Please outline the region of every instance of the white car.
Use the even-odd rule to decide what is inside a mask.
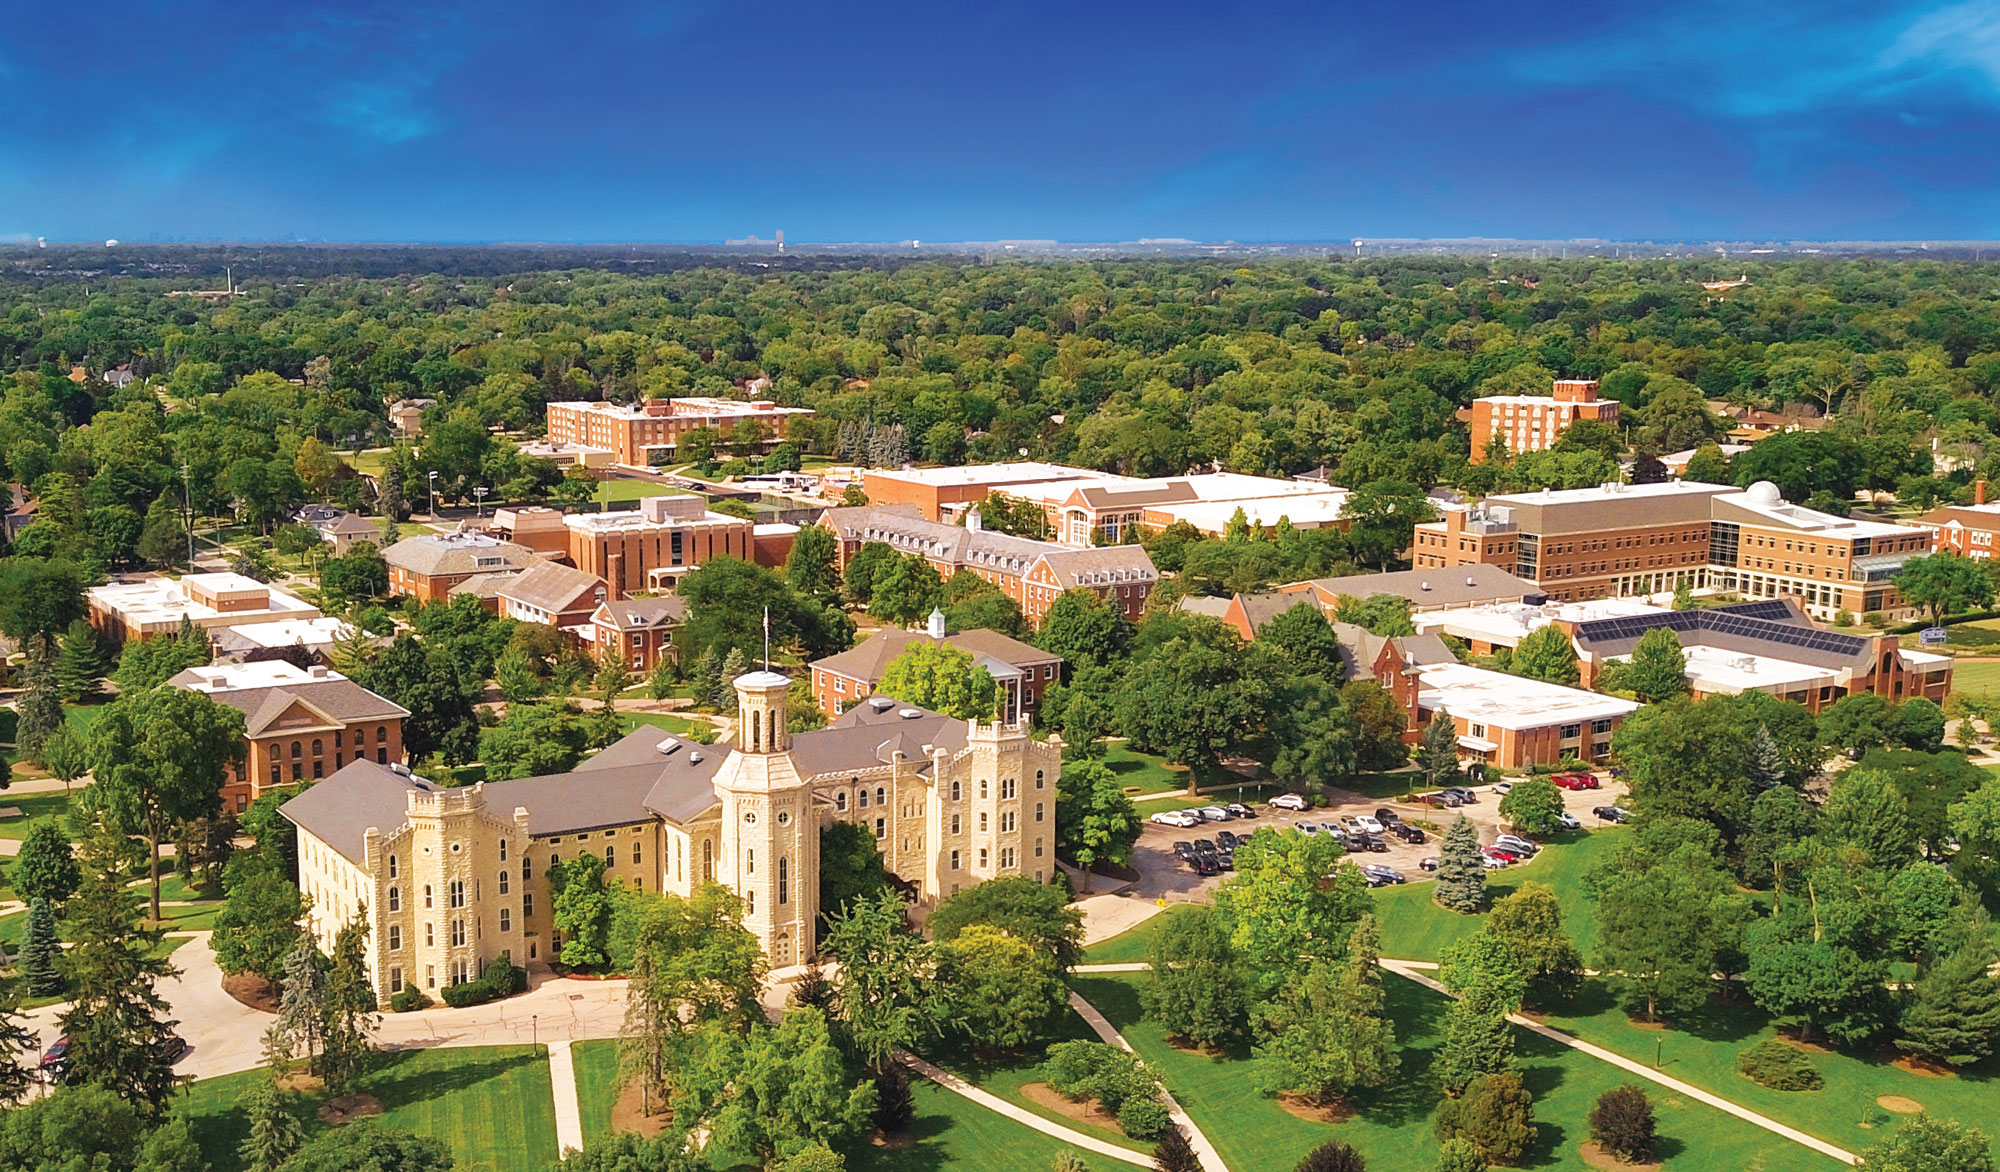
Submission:
[[[1202,824],[1202,818],[1186,811],[1166,811],[1152,814],[1148,820],[1153,824],[1179,828],[1191,828]]]
[[[1355,815],[1342,818],[1341,823],[1348,831],[1353,832],[1376,834],[1382,833],[1382,826],[1376,818],[1366,815]]]
[[[1566,831],[1576,831],[1581,829],[1581,823],[1571,815],[1565,813],[1558,815],[1557,822],[1559,829]]]
[[[1492,786],[1492,792],[1497,795],[1504,796],[1510,793],[1513,783],[1510,781],[1503,781]]]
[[[1271,799],[1268,804],[1271,808],[1299,811],[1309,809],[1309,803],[1303,795],[1287,793],[1279,795]]]

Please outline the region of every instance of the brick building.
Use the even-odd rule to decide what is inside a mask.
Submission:
[[[1074,486],[1093,483],[1144,483],[1108,473],[1031,461],[932,468],[868,469],[861,472],[861,485],[871,505],[912,507],[923,519],[935,522],[947,520],[967,506],[979,504],[993,491],[1024,490],[1032,486],[1058,485],[1065,493]]]
[[[910,647],[920,642],[950,647],[967,654],[992,674],[1000,688],[1003,718],[1010,722],[1029,719],[1037,710],[1047,687],[1061,678],[1062,657],[985,628],[947,634],[943,613],[936,612],[923,632],[886,627],[852,649],[811,663],[809,681],[817,707],[832,718],[875,694],[889,665]]]
[[[610,451],[614,463],[638,468],[673,462],[680,436],[697,429],[713,429],[724,433],[723,440],[755,433],[754,446],[766,451],[784,438],[790,419],[814,414],[811,409],[780,407],[770,402],[695,397],[649,400],[638,406],[600,402],[552,402],[547,405],[547,441]]]
[[[381,552],[389,570],[390,595],[412,597],[421,603],[447,599],[453,588],[474,578],[490,575],[517,573],[542,563],[542,559],[526,547],[479,533],[464,530],[443,534],[428,533],[402,539]]]
[[[601,664],[618,657],[635,674],[649,674],[661,661],[677,659],[678,654],[673,642],[674,634],[685,620],[686,608],[685,601],[672,595],[638,600],[613,596],[598,606],[590,616],[590,637],[592,653]]]
[[[690,494],[643,497],[638,510],[567,515],[568,558],[575,568],[608,580],[616,578],[622,593],[669,588],[695,566],[721,555],[752,561],[755,551],[755,524],[750,520],[711,511],[705,497]]]
[[[112,645],[120,645],[128,639],[177,634],[184,619],[205,631],[264,623],[296,622],[321,617],[317,607],[281,589],[232,572],[190,573],[179,578],[151,577],[93,587],[85,592],[89,622]]]
[[[976,506],[968,511],[964,527],[925,520],[911,507],[868,506],[828,509],[819,521],[837,537],[841,570],[865,543],[880,542],[901,553],[922,556],[946,579],[965,569],[996,585],[1019,605],[1030,624],[1036,627],[1060,593],[1073,588],[1090,589],[1137,621],[1159,575],[1142,547],[1135,545],[1076,548],[983,530]]]
[[[1498,436],[1512,453],[1546,450],[1553,446],[1564,430],[1581,419],[1598,420],[1614,426],[1618,423],[1619,404],[1613,400],[1599,400],[1597,380],[1556,380],[1550,396],[1508,395],[1475,399],[1471,408],[1471,463],[1484,463],[1491,440]]]
[[[198,692],[242,712],[246,723],[247,765],[240,775],[232,767],[223,791],[224,808],[240,813],[269,787],[328,777],[348,762],[367,760],[384,765],[403,761],[402,724],[410,712],[326,667],[302,669],[280,659],[250,663],[213,665],[188,669],[169,679],[167,685]]]
[[[590,615],[609,597],[605,580],[592,573],[549,562],[544,562],[515,575],[508,576],[496,589],[500,617],[555,626],[580,642],[588,641],[592,633],[589,629]]]
[[[1906,561],[1929,551],[1934,539],[1930,529],[1831,515],[1785,502],[1771,483],[1758,481],[1747,489],[1676,481],[1642,485],[1608,484],[1592,488],[1491,496],[1477,508],[1416,527],[1412,557],[1419,570],[1455,569],[1476,564],[1500,566],[1536,584],[1554,601],[1573,601],[1672,591],[1680,582],[1756,598],[1799,597],[1816,618],[1876,611],[1899,618],[1911,611],[1895,590],[1894,577]]]

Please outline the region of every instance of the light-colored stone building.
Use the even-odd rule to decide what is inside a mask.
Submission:
[[[301,888],[313,901],[310,926],[325,948],[343,923],[366,907],[372,977],[381,998],[414,984],[428,992],[477,976],[497,956],[530,968],[548,965],[562,945],[550,919],[547,872],[552,863],[587,850],[607,857],[607,876],[641,890],[687,896],[708,882],[719,883],[743,898],[743,918],[776,968],[797,965],[811,955],[818,911],[820,830],[834,821],[854,821],[870,830],[887,866],[928,904],[989,879],[1019,875],[1045,881],[1055,874],[1055,804],[1062,743],[1035,741],[1025,725],[963,721],[877,697],[818,731],[786,732],[787,677],[763,670],[738,678],[738,733],[735,746],[702,746],[643,726],[568,773],[447,789],[393,766],[357,761],[285,804],[283,812],[299,829]]]

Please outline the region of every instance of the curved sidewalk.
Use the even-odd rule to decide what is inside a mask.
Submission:
[[[1151,1168],[1153,1164],[1150,1156],[1075,1131],[1052,1122],[1003,1100],[912,1054],[905,1052],[898,1056],[906,1066],[943,1087],[1007,1118],[1076,1147],[1143,1168]]]
[[[1517,1014],[1509,1014],[1507,1020],[1515,1025],[1610,1064],[1692,1099],[1710,1106],[1848,1165],[1858,1164],[1858,1157],[1853,1153],[1755,1112],[1714,1094],[1656,1071],[1643,1064]],[[1447,996],[1453,996],[1440,982],[1416,970],[1413,962],[1384,959],[1379,963],[1387,970]]]
[[[1212,1144],[1162,1083],[1162,1094],[1172,1120],[1184,1130],[1203,1167],[1211,1172],[1228,1172],[1227,1167]],[[1131,1054],[1134,1050],[1112,1024],[1093,1006],[1073,990],[1069,995],[1069,1004],[1091,1027],[1101,1040]]]

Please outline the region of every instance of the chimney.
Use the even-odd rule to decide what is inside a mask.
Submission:
[[[607,560],[607,587],[606,600],[614,602],[623,599],[624,556],[621,550],[608,553]]]
[[[1987,482],[1983,477],[1974,482],[1974,505],[1982,505],[1986,504],[1987,488]]]

